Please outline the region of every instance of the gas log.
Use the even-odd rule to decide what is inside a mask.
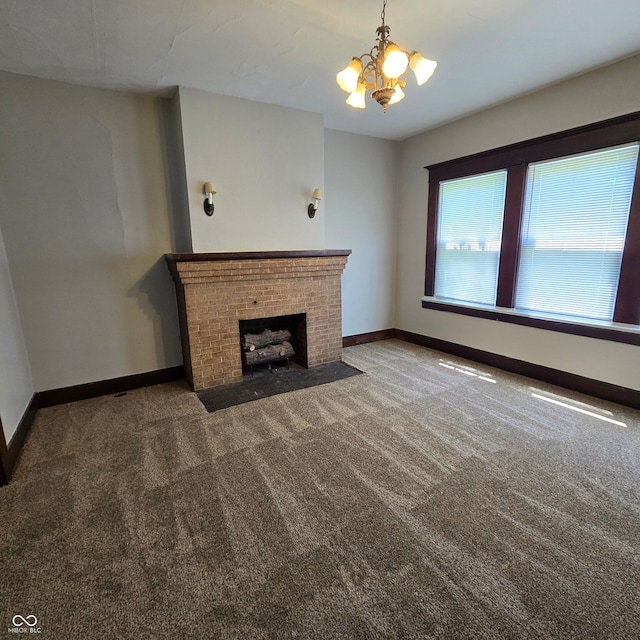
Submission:
[[[296,354],[291,344],[286,340],[278,344],[269,345],[261,348],[256,348],[252,351],[243,351],[243,359],[247,365],[265,364],[279,360],[283,360],[291,357]],[[290,335],[288,331],[280,333],[286,333]]]
[[[271,345],[277,345],[291,339],[291,333],[287,330],[272,331],[266,328],[261,334],[252,334],[248,333],[243,335],[241,341],[244,351],[252,351]]]

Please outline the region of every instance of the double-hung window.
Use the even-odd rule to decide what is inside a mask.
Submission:
[[[507,171],[499,171],[443,182],[440,186],[440,191],[435,290],[435,295],[442,299],[487,305],[495,304]]]
[[[516,309],[531,313],[547,314],[576,319],[612,320],[619,277],[638,153],[638,144],[531,164],[527,173],[516,286]]]
[[[628,342],[640,341],[640,192],[638,165],[640,130],[640,113],[429,167],[430,187],[424,307],[444,310]]]

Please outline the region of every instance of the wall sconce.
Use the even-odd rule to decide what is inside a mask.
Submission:
[[[312,202],[308,206],[308,214],[309,218],[314,218],[318,208],[318,203],[321,199],[321,190],[316,188],[314,190],[311,198]]]
[[[206,181],[203,186],[203,193],[207,196],[204,202],[204,211],[208,216],[212,216],[214,212],[213,195],[217,193],[211,181]]]

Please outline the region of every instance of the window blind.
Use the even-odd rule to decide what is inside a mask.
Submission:
[[[439,196],[436,261],[435,296],[443,299],[489,305],[495,305],[507,175],[506,169],[494,172],[441,182]]]
[[[526,182],[518,273],[516,283],[516,309],[581,319],[611,320],[613,312],[628,219],[638,153],[638,143],[529,165]]]

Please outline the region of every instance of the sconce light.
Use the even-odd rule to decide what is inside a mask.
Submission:
[[[314,218],[318,208],[318,203],[321,199],[321,190],[316,188],[314,190],[311,198],[312,202],[308,206],[308,214],[309,218]]]
[[[214,212],[213,195],[217,193],[211,181],[206,181],[203,186],[203,192],[207,197],[204,201],[204,211],[208,216],[212,216]]]

